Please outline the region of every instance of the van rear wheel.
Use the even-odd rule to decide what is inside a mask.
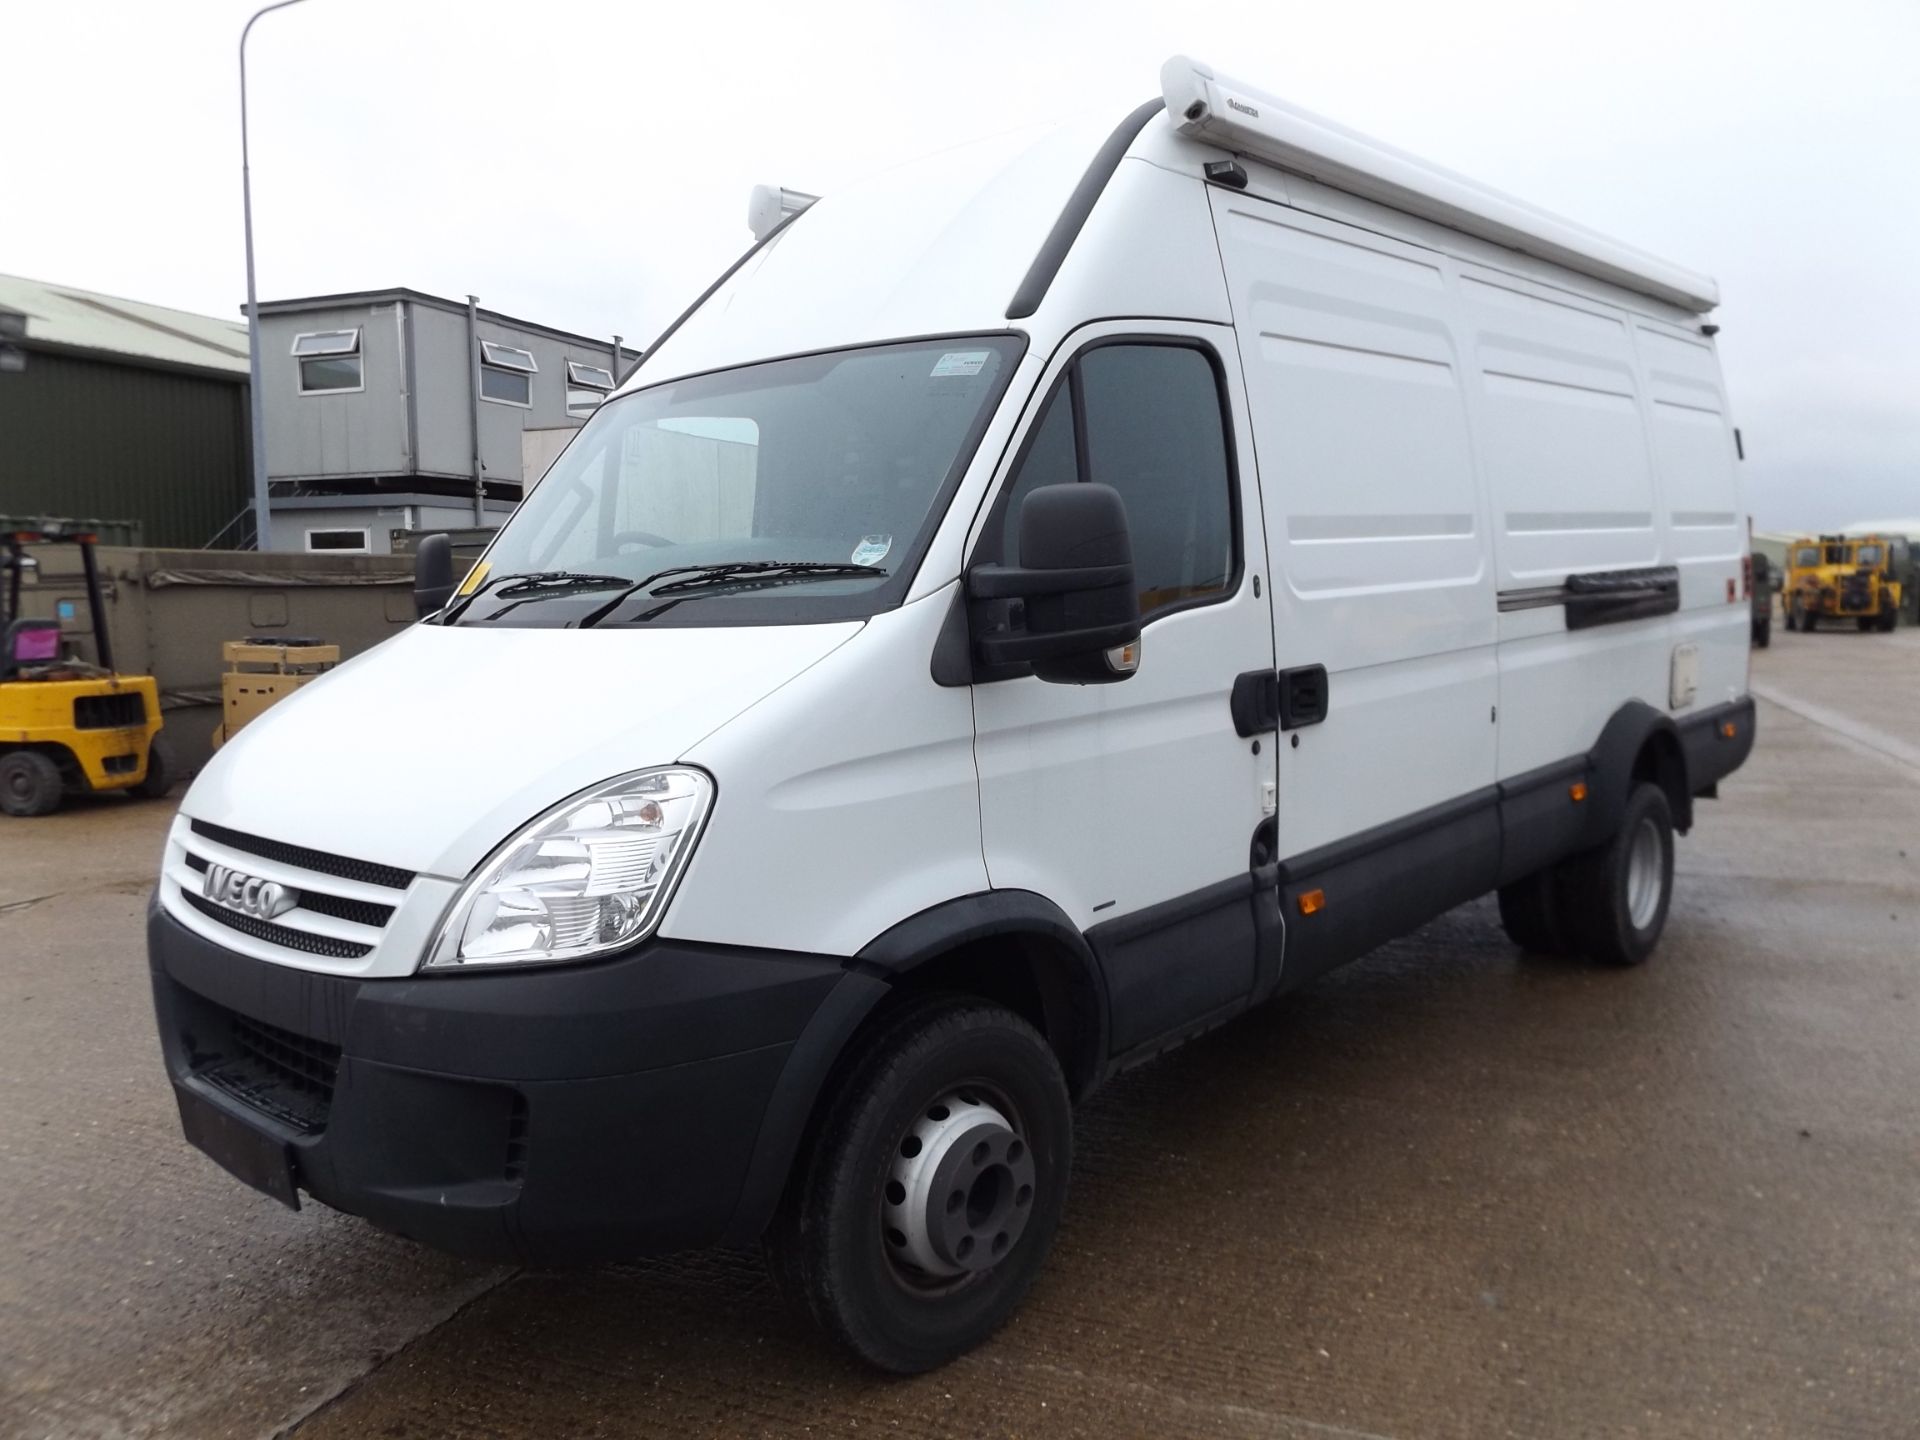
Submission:
[[[1584,957],[1609,966],[1641,965],[1652,953],[1663,930],[1672,895],[1674,840],[1671,806],[1661,787],[1643,781],[1630,793],[1618,828],[1609,842],[1564,863],[1557,871],[1556,902],[1570,943]]]
[[[798,1168],[768,1239],[769,1259],[782,1286],[824,1329],[872,1366],[900,1375],[928,1371],[973,1348],[997,1329],[1018,1306],[1046,1258],[1063,1209],[1071,1155],[1071,1104],[1059,1064],[1043,1037],[1012,1011],[960,995],[935,995],[912,1000],[882,1022],[850,1057],[841,1082],[821,1100],[825,1124]]]

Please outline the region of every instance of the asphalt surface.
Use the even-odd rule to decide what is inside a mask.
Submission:
[[[1055,1256],[1015,1323],[973,1356],[913,1382],[880,1379],[843,1360],[783,1308],[750,1254],[709,1254],[585,1272],[522,1273],[454,1262],[312,1205],[296,1215],[234,1183],[180,1140],[155,1045],[143,971],[141,915],[169,806],[103,801],[0,830],[0,1437],[360,1437],[842,1434],[1329,1437],[1916,1436],[1920,1420],[1920,633],[1789,635],[1776,626],[1772,650],[1755,655],[1761,743],[1679,849],[1681,878],[1662,950],[1644,970],[1610,974],[1519,957],[1483,901],[1106,1089],[1080,1112],[1075,1187]]]

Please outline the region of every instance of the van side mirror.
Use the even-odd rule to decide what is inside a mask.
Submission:
[[[978,657],[988,667],[1027,664],[1043,682],[1079,684],[1108,683],[1129,678],[1137,665],[1141,628],[1125,504],[1117,491],[1101,484],[1075,483],[1040,487],[1024,499],[1019,520],[1019,566],[980,565],[968,573],[968,594],[978,600],[1020,600],[1024,605],[1007,609],[1023,619],[1003,632],[981,636],[975,641]]]
[[[451,598],[456,584],[453,574],[451,539],[445,534],[435,534],[422,539],[416,553],[414,596],[417,617],[424,618],[443,608]]]

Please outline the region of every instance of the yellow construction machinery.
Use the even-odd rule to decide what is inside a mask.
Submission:
[[[13,816],[40,816],[57,808],[67,793],[121,791],[151,798],[166,794],[174,776],[159,734],[162,725],[156,682],[149,676],[120,675],[114,669],[91,531],[48,520],[0,534],[0,558],[6,570],[0,615],[0,813]],[[80,549],[96,659],[93,663],[68,655],[62,617],[29,620],[20,615],[24,574],[38,562],[25,553],[27,544],[72,543]]]
[[[1907,541],[1901,537],[1825,535],[1798,539],[1788,547],[1785,581],[1781,593],[1788,630],[1812,631],[1821,620],[1852,620],[1860,630],[1892,631],[1897,625],[1902,598],[1900,578],[1907,566]]]

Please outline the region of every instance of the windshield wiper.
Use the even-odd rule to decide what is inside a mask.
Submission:
[[[630,584],[620,593],[579,621],[579,628],[591,628],[612,613],[631,595],[651,587],[654,595],[664,595],[729,584],[771,583],[801,579],[858,576],[884,577],[889,572],[878,566],[838,562],[770,561],[744,561],[682,567],[661,571]],[[651,618],[657,611],[650,611],[645,618]]]
[[[858,563],[762,561],[698,567],[700,573],[654,587],[652,594],[661,595],[726,583],[736,579],[753,580],[808,576],[816,577],[863,576],[884,577],[889,573],[882,567]]]
[[[511,573],[495,577],[483,583],[454,610],[443,618],[442,624],[450,624],[484,594],[493,593],[497,598],[522,597],[517,603],[551,594],[562,594],[581,589],[595,589],[626,586],[631,582],[624,576],[555,570],[534,572]],[[510,605],[502,608],[496,615],[514,607]]]

